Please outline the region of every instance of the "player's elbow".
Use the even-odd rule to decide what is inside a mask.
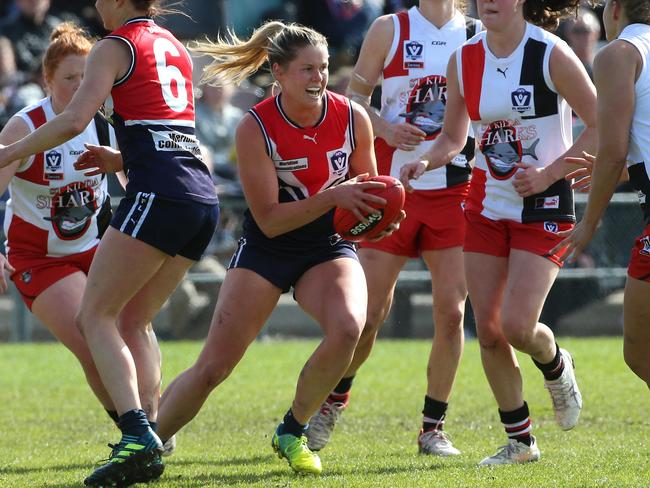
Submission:
[[[64,134],[68,140],[75,137],[83,132],[87,126],[89,122],[79,115],[73,112],[64,112],[61,116],[61,126]]]

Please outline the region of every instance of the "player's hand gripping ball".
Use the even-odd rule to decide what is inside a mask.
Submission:
[[[344,239],[357,242],[378,237],[399,216],[405,202],[405,190],[400,181],[390,176],[382,175],[371,177],[366,181],[377,181],[385,183],[386,187],[369,189],[365,191],[387,200],[384,207],[371,203],[370,205],[376,208],[376,212],[364,215],[368,222],[360,221],[351,211],[337,206],[334,216],[334,227],[337,233]]]

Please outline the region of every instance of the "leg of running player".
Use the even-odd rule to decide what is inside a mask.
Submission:
[[[279,300],[281,290],[253,271],[242,268],[235,268],[228,271],[221,288],[210,328],[205,344],[195,364],[173,380],[165,390],[161,400],[158,418],[158,429],[162,439],[169,438],[194,418],[213,389],[226,379],[240,360],[251,343],[257,336]]]
[[[141,404],[149,420],[155,421],[157,417],[161,378],[161,354],[151,322],[163,305],[165,301],[184,277],[186,272],[195,262],[178,254],[172,261],[173,265],[163,266],[152,280],[151,280],[129,301],[120,314],[118,324],[121,336],[127,345],[133,357],[137,373],[138,387]]]
[[[650,361],[648,357],[648,351],[650,347],[650,302],[650,283],[633,278],[628,276],[625,289],[624,302],[624,358],[630,369],[650,387]]]
[[[291,409],[295,418],[301,425],[305,425],[346,371],[351,361],[366,318],[367,296],[364,272],[358,261],[348,258],[341,258],[319,264],[308,270],[295,285],[295,296],[300,306],[319,323],[324,333],[323,340],[302,369],[297,385],[296,394]]]
[[[75,324],[75,317],[80,306],[86,282],[86,275],[80,270],[61,279],[39,294],[32,304],[32,311],[37,318],[43,322],[58,340],[64,345],[76,356],[80,363],[90,387],[104,408],[110,413],[115,410],[111,399],[102,382],[85,340]]]
[[[343,376],[345,378],[354,377],[361,365],[366,361],[370,354],[378,332],[388,315],[391,307],[395,285],[400,271],[409,258],[405,256],[398,256],[382,251],[369,248],[360,248],[358,253],[366,278],[368,293],[368,302],[366,322],[362,334],[356,347],[352,361]]]

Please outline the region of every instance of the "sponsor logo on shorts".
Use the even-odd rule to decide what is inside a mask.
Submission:
[[[544,230],[548,232],[555,233],[559,232],[559,225],[555,222],[546,221],[545,223],[544,221]]]
[[[639,250],[639,254],[646,256],[650,256],[650,236],[645,236],[640,239],[640,242],[643,244],[643,248]]]
[[[30,283],[32,278],[31,270],[27,271],[26,271],[21,274],[21,280],[25,283]]]
[[[560,204],[560,200],[559,195],[548,197],[537,197],[535,200],[535,209],[558,209]]]
[[[308,158],[304,157],[302,158],[298,158],[287,160],[278,160],[274,161],[275,167],[277,171],[291,171],[304,170],[309,167]]]

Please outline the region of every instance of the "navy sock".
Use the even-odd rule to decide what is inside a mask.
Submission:
[[[340,395],[348,393],[350,390],[354,379],[354,375],[346,378],[342,378],[333,390],[334,393]]]
[[[298,437],[302,437],[305,427],[305,425],[300,424],[294,417],[291,408],[284,417],[284,418],[278,429],[278,434],[281,435],[286,434],[290,434]]]
[[[151,428],[154,432],[157,432],[157,422],[155,421],[149,421],[149,424]]]
[[[107,410],[106,408],[106,411],[110,418],[117,424],[118,424],[119,420],[119,416],[116,410]]]
[[[144,435],[150,427],[146,414],[143,409],[135,409],[126,412],[120,416],[118,425],[123,434],[138,437]]]
[[[533,361],[537,368],[541,370],[543,374],[545,379],[551,381],[558,379],[561,375],[564,369],[564,365],[559,346],[558,346],[556,342],[556,354],[551,362],[544,364],[540,363],[533,358],[532,357]]]
[[[444,418],[448,407],[448,403],[436,400],[425,394],[424,407],[422,411],[423,417],[423,423],[422,430],[427,431],[432,429],[443,430],[444,422]]]

